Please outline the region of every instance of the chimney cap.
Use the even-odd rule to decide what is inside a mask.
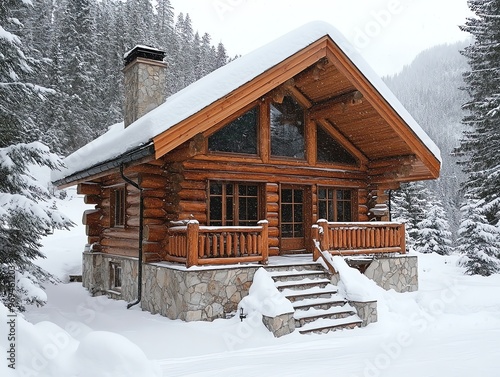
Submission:
[[[163,61],[165,55],[165,51],[150,46],[142,45],[136,45],[135,47],[125,53],[123,57],[124,59],[124,65],[126,66],[134,60],[139,57],[157,61]]]

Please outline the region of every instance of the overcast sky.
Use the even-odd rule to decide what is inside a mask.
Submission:
[[[178,12],[189,13],[195,30],[202,34],[207,31],[212,37],[212,42],[216,44],[221,41],[226,47],[230,56],[238,54],[243,55],[310,21],[319,20],[329,22],[345,35],[348,40],[356,47],[380,76],[399,72],[403,66],[410,63],[419,52],[438,44],[466,39],[469,35],[460,31],[458,26],[463,24],[466,17],[471,15],[467,5],[467,0],[227,0],[171,0],[177,16]]]

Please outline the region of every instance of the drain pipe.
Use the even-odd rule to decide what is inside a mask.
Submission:
[[[142,290],[142,270],[143,250],[142,246],[143,242],[143,189],[135,182],[130,179],[124,175],[124,167],[123,162],[120,166],[120,173],[123,180],[127,183],[138,189],[140,194],[139,211],[139,245],[138,252],[139,256],[138,265],[138,279],[137,300],[131,303],[127,303],[127,310],[134,306],[141,302]]]
[[[391,188],[388,193],[388,205],[389,217],[389,221],[392,221],[392,204],[391,206],[392,200],[392,194],[393,190]]]

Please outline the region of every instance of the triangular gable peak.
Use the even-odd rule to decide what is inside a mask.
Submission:
[[[235,90],[155,137],[154,141],[156,158],[160,158],[185,142],[200,134],[212,134],[214,128],[219,128],[226,123],[229,118],[254,102],[288,93],[308,111],[309,119],[327,131],[346,151],[358,160],[362,169],[367,170],[372,183],[386,183],[396,178],[400,181],[438,178],[440,162],[427,145],[403,119],[400,113],[390,105],[384,95],[393,95],[389,91],[381,94],[361,71],[327,34],[316,41]],[[388,173],[387,167],[396,165],[400,167]]]

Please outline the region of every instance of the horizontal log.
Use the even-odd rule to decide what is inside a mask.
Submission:
[[[143,221],[144,225],[157,225],[164,224],[168,221],[170,221],[168,218],[169,215],[164,216],[166,217],[160,218],[144,218]],[[138,227],[139,225],[139,218],[138,216],[133,218],[127,219],[127,227]]]
[[[157,175],[143,174],[145,175],[141,175],[139,179],[139,183],[140,187],[144,188],[157,189],[166,187],[168,184],[168,179],[165,177]]]
[[[90,210],[85,210],[82,217],[82,221],[83,225],[88,225],[99,224],[100,221],[102,216],[102,211],[98,209],[88,209]]]
[[[94,204],[99,204],[102,200],[101,196],[99,195],[85,195],[84,198],[84,203],[87,204],[91,205]]]
[[[160,218],[164,219],[166,215],[167,214],[165,210],[161,208],[145,208],[143,212],[143,216],[146,218]]]
[[[157,253],[161,253],[163,252],[163,248],[161,244],[158,242],[143,242],[143,252]]]
[[[101,187],[99,184],[81,183],[77,185],[77,194],[84,195],[100,195],[102,190],[101,191]]]
[[[279,185],[275,183],[267,183],[266,186],[266,192],[275,192],[275,193],[279,192]]]
[[[89,236],[100,236],[101,233],[103,228],[102,227],[98,225],[93,224],[91,225],[86,225],[86,235]]]
[[[161,255],[158,253],[157,253],[148,252],[143,254],[143,262],[146,263],[152,263],[161,261],[162,259]]]
[[[130,239],[138,240],[139,235],[139,231],[138,227],[132,227],[128,226],[125,228],[111,228],[103,229],[102,234],[103,237],[107,238]]]
[[[143,200],[144,208],[147,209],[159,209],[164,207],[165,202],[163,199],[154,197],[144,197]]]
[[[167,229],[165,226],[157,225],[148,225],[144,227],[144,239],[147,241],[153,242],[160,241],[166,238],[167,234]]]
[[[197,201],[206,201],[207,197],[207,193],[205,189],[199,190],[201,189],[184,189],[180,191],[179,190],[178,195],[180,200]]]
[[[266,192],[266,202],[269,203],[278,203],[279,201],[279,195],[276,193],[274,193]]]
[[[206,211],[207,205],[205,201],[201,202],[197,201],[180,201],[179,204],[179,212],[197,212],[197,213]]]
[[[270,226],[268,230],[269,237],[279,237],[280,232],[279,229],[279,228]]]
[[[271,247],[270,245],[269,250],[269,256],[278,256],[280,253],[279,247],[275,246]]]
[[[205,212],[179,212],[177,220],[186,220],[193,219],[197,220],[200,224],[206,224],[207,222],[207,216]]]
[[[274,202],[269,202],[267,203],[266,204],[266,208],[267,212],[274,212],[278,213],[279,211],[279,204]]]
[[[179,186],[183,189],[189,189],[206,190],[207,184],[206,186],[206,181],[202,180],[203,181],[185,180],[181,182],[180,181]]]
[[[137,258],[138,256],[138,250],[136,249],[121,248],[117,248],[106,246],[101,246],[101,252],[118,256],[131,257],[133,257]]]
[[[170,191],[167,190],[166,187],[161,187],[163,188],[155,189],[151,189],[145,188],[143,191],[143,196],[144,198],[149,197],[164,198],[168,195]]]
[[[109,247],[120,249],[121,248],[130,249],[134,249],[138,252],[138,240],[132,239],[107,238],[102,238],[100,242],[100,244],[104,246]]]

